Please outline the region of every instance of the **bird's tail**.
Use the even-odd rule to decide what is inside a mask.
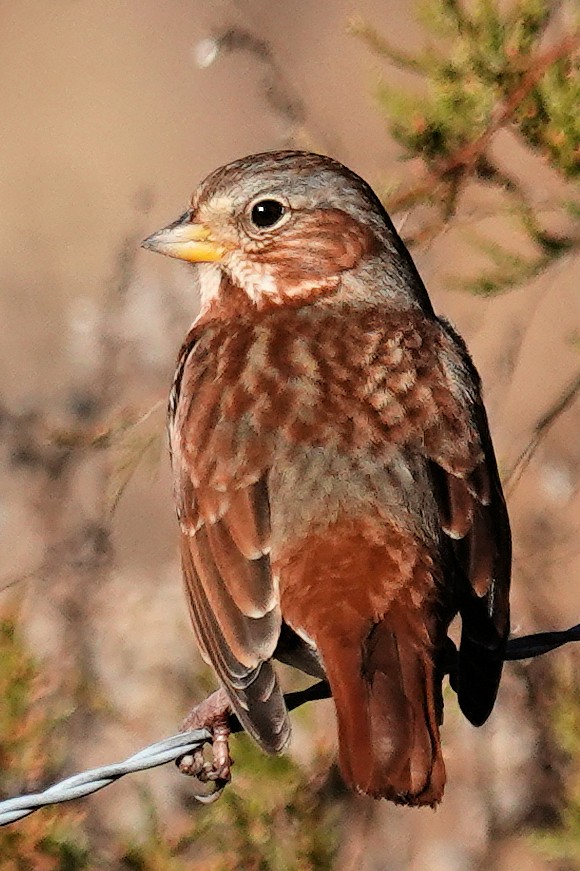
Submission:
[[[336,706],[338,725],[341,770],[348,784],[357,791],[376,797],[383,797],[402,804],[434,806],[441,800],[445,782],[445,769],[442,755],[439,728],[442,713],[441,676],[437,674],[432,648],[427,631],[418,614],[396,607],[357,640],[333,633],[319,643]]]

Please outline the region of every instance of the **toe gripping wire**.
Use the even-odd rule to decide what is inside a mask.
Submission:
[[[213,739],[208,729],[197,729],[167,738],[143,749],[122,762],[95,768],[75,775],[59,782],[40,792],[17,797],[0,802],[0,826],[15,822],[43,807],[64,802],[89,795],[109,785],[127,774],[155,767],[176,760],[198,749]],[[528,659],[545,654],[568,643],[580,640],[580,624],[567,630],[538,633],[509,639],[504,656],[505,661]],[[328,683],[322,680],[303,690],[285,694],[286,706],[291,710],[307,702],[330,697],[331,693]],[[453,683],[457,652],[454,645],[450,642],[449,659],[446,664]],[[239,721],[232,715],[231,732],[243,731]]]

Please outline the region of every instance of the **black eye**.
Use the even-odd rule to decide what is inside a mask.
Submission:
[[[278,201],[271,199],[265,199],[258,202],[252,207],[251,214],[251,220],[254,225],[259,228],[268,228],[274,226],[282,217],[285,213],[286,209],[284,205]]]

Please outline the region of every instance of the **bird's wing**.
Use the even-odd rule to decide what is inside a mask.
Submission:
[[[484,723],[493,707],[500,679],[506,642],[509,631],[509,594],[511,567],[511,538],[509,522],[485,410],[481,396],[479,378],[463,342],[446,322],[442,322],[443,336],[436,379],[440,379],[440,417],[438,425],[425,441],[429,457],[436,465],[434,479],[440,510],[441,525],[450,542],[458,579],[458,596],[462,625],[457,681],[458,700],[463,713],[475,726]]]
[[[170,425],[170,434],[175,491],[181,528],[181,556],[186,589],[195,633],[204,658],[212,665],[228,694],[235,712],[248,732],[269,752],[279,752],[288,741],[290,728],[286,709],[271,661],[280,634],[281,620],[277,587],[272,577],[269,559],[269,505],[266,478],[268,450],[259,451],[250,427],[246,439],[234,434],[230,417],[225,410],[232,397],[216,380],[201,354],[191,366],[186,361],[179,377],[185,388],[176,402],[175,414]],[[234,448],[232,438],[239,439]]]
[[[378,352],[367,356],[367,389],[372,407],[378,410],[388,442],[404,446],[427,459],[441,527],[447,588],[462,617],[462,635],[459,656],[458,699],[464,713],[473,724],[483,724],[493,707],[501,674],[505,645],[509,631],[509,598],[511,547],[509,523],[480,389],[479,378],[463,342],[446,322],[406,312],[385,320]]]

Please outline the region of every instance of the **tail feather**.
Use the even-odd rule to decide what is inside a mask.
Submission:
[[[406,617],[390,613],[369,632],[362,632],[357,645],[343,635],[340,644],[330,638],[321,648],[336,705],[339,736],[341,768],[346,781],[356,790],[377,797],[385,797],[401,804],[434,805],[442,798],[445,775],[439,732],[439,723],[442,707],[440,678],[437,674],[432,649],[424,626],[412,627]],[[358,648],[359,656],[353,655]]]

